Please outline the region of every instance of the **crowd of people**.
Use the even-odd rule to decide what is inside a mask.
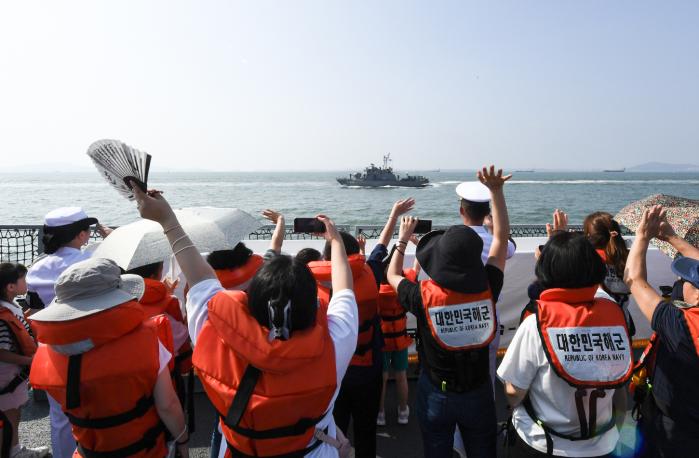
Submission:
[[[159,223],[187,283],[184,309],[173,293],[177,282],[163,281],[163,259],[125,271],[112,260],[93,257],[85,246],[96,221],[78,208],[60,208],[45,216],[45,255],[28,269],[17,263],[0,263],[0,403],[2,431],[0,457],[80,456],[91,458],[188,456],[189,433],[194,425],[184,383],[196,374],[216,412],[212,430],[211,457],[348,457],[353,446],[355,457],[376,457],[376,430],[393,418],[406,425],[414,414],[422,432],[423,457],[451,457],[456,443],[468,457],[495,457],[498,432],[495,404],[496,377],[502,382],[511,413],[503,432],[507,457],[612,457],[628,409],[626,391],[632,389],[637,430],[635,457],[684,457],[699,450],[699,287],[699,251],[676,234],[661,207],[646,209],[630,250],[611,214],[596,211],[585,219],[583,232],[568,231],[566,213],[555,210],[547,243],[539,248],[528,303],[523,305],[521,322],[496,371],[499,332],[497,303],[504,286],[506,262],[515,253],[503,188],[510,177],[491,166],[478,172],[476,180],[458,186],[460,224],[417,237],[413,198],[395,202],[372,253],[365,255],[365,240],[338,230],[328,216],[317,216],[324,227],[325,249],[305,248],[292,257],[283,253],[285,217],[272,209],[262,213],[276,226],[267,252],[259,256],[243,244],[202,256],[159,191],[133,189],[141,217]],[[29,386],[48,393],[52,448],[30,449],[17,443],[21,408],[27,402]],[[663,297],[647,283],[646,252],[653,237],[670,243],[680,253],[671,266],[678,280],[670,297]],[[650,346],[637,361],[631,345],[635,327],[627,307],[631,295],[654,331]],[[408,349],[413,342],[406,325],[408,311],[416,317],[420,369],[415,405],[408,403]],[[395,415],[386,408],[386,385],[392,374],[398,394]],[[407,269],[404,259],[409,242],[415,244],[416,261]],[[106,238],[110,229],[97,226]]]

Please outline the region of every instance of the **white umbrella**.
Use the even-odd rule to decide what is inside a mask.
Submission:
[[[200,252],[207,252],[233,248],[237,243],[262,226],[258,220],[240,209],[207,207],[193,207],[174,211],[180,223]],[[163,261],[173,253],[160,224],[147,220],[139,220],[116,229],[97,247],[92,256],[112,259],[125,270]]]

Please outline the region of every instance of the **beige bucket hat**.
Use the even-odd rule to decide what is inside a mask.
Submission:
[[[72,265],[59,276],[55,285],[56,297],[47,307],[31,316],[31,320],[42,321],[68,321],[84,317],[110,309],[120,304],[134,300],[140,300],[144,291],[144,281],[140,276],[129,274],[122,275],[120,267],[113,260],[102,258],[91,258]]]

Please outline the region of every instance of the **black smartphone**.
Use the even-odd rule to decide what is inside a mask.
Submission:
[[[315,218],[294,218],[294,233],[324,233],[326,229],[324,224],[319,219]]]
[[[431,231],[432,229],[432,220],[425,220],[419,219],[417,224],[414,230],[414,233],[419,234],[425,234]]]

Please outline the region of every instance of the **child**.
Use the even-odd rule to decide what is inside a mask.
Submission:
[[[17,296],[26,294],[27,290],[25,277],[28,270],[22,265],[13,263],[0,263],[0,409],[10,424],[3,424],[3,428],[11,428],[11,445],[9,456],[13,458],[38,458],[50,455],[48,447],[32,449],[18,445],[18,428],[21,406],[28,401],[28,385],[26,380],[29,367],[36,348],[34,338],[26,321],[22,309],[13,301]],[[2,451],[6,450],[10,444],[2,443]]]

